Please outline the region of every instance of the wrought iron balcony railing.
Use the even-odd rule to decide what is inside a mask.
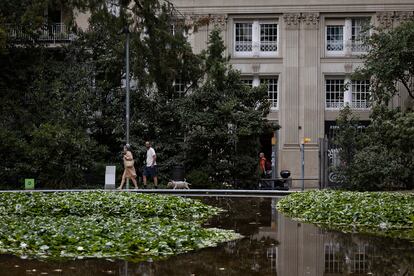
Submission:
[[[35,31],[33,36],[23,31],[22,27],[16,27],[9,25],[7,26],[9,30],[8,33],[9,37],[18,40],[31,40],[35,39],[41,42],[50,43],[66,43],[75,39],[75,35],[68,30],[67,26],[63,23],[54,23],[52,24],[46,25],[42,28],[37,31]]]

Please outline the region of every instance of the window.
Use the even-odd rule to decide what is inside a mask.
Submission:
[[[170,34],[172,34],[174,36],[181,34],[185,36],[186,34],[185,30],[184,29],[184,21],[180,19],[174,19],[172,23],[170,25]]]
[[[235,28],[235,51],[238,52],[248,52],[252,51],[252,24],[250,23],[236,23]]]
[[[356,250],[353,251],[353,257],[351,260],[351,272],[357,274],[361,275],[365,274],[369,271],[368,268],[368,263],[366,251],[367,251],[367,246],[365,245],[357,245]]]
[[[234,52],[236,56],[273,56],[277,55],[278,47],[278,24],[274,22],[264,21],[254,21],[250,22],[239,22],[235,23],[234,44]]]
[[[109,13],[116,17],[119,17],[120,13],[120,9],[119,0],[107,0],[106,3],[107,9]]]
[[[330,243],[326,243],[324,247],[324,251],[325,259],[324,258],[325,264],[325,268],[324,272],[327,273],[337,273],[341,274],[343,271],[343,263],[342,259],[340,255],[340,250],[339,243],[335,243],[331,242]]]
[[[344,50],[343,31],[343,27],[345,26],[339,25],[329,25],[331,26],[327,26],[327,51],[342,51]]]
[[[241,82],[245,85],[251,87],[253,87],[253,79],[241,79]]]
[[[355,80],[351,82],[352,98],[352,102],[351,106],[352,108],[363,109],[369,108],[370,88],[370,84],[369,80],[365,80],[359,81],[360,80]]]
[[[260,51],[269,52],[276,52],[277,50],[277,24],[260,24]]]
[[[353,52],[365,52],[369,49],[368,48],[365,44],[364,46],[364,40],[369,34],[368,30],[369,26],[369,18],[359,18],[357,19],[352,19],[352,32],[351,39],[352,43],[351,44],[351,48]]]
[[[326,108],[331,109],[338,109],[348,105],[355,109],[368,109],[370,104],[370,80],[353,80],[341,78],[330,78],[325,80],[326,106]]]
[[[170,33],[174,36],[176,33],[176,28],[175,24],[171,24],[170,27]]]
[[[187,85],[179,79],[176,79],[174,83],[174,89],[177,97],[179,97],[179,98],[184,96],[187,88]]]
[[[364,45],[365,39],[369,34],[370,18],[364,17],[357,17],[359,18],[341,19],[326,19],[326,51],[328,55],[334,56],[349,55],[362,53],[367,51],[368,47]]]
[[[326,79],[325,82],[326,104],[326,108],[335,108],[335,109],[344,107],[344,79]]]
[[[260,81],[261,84],[266,84],[268,89],[268,98],[271,105],[271,109],[277,109],[278,107],[278,78],[264,78],[260,79]]]

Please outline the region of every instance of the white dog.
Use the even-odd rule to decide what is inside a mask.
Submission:
[[[172,181],[168,182],[167,186],[168,188],[179,189],[190,189],[189,186],[192,185],[184,180],[185,181],[176,181],[170,180]]]

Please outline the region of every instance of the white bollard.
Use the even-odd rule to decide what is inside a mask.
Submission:
[[[106,166],[105,179],[105,189],[115,189],[115,182],[116,166]]]

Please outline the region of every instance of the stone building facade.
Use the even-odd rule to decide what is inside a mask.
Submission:
[[[232,0],[220,1],[174,0],[173,2],[179,12],[191,23],[201,19],[209,19],[209,23],[188,36],[195,53],[206,48],[209,33],[215,25],[220,27],[233,67],[241,71],[242,77],[248,85],[267,84],[271,111],[267,119],[278,123],[281,127],[276,136],[276,170],[289,169],[295,179],[301,176],[301,160],[300,145],[306,137],[311,139],[305,146],[305,178],[320,179],[320,169],[319,146],[320,139],[327,136],[329,127],[334,125],[340,109],[348,103],[361,121],[368,120],[370,112],[368,100],[369,96],[369,81],[357,81],[351,79],[351,75],[357,67],[362,65],[360,57],[367,50],[362,43],[364,36],[369,35],[368,26],[381,26],[390,28],[413,16],[414,4],[413,0],[346,0],[315,0],[311,1],[297,0],[280,0],[276,1],[264,0]],[[403,106],[407,104],[405,97],[396,97],[393,104]],[[308,187],[317,187],[320,180],[307,180],[304,185]],[[300,181],[294,181],[293,186],[301,186]]]

